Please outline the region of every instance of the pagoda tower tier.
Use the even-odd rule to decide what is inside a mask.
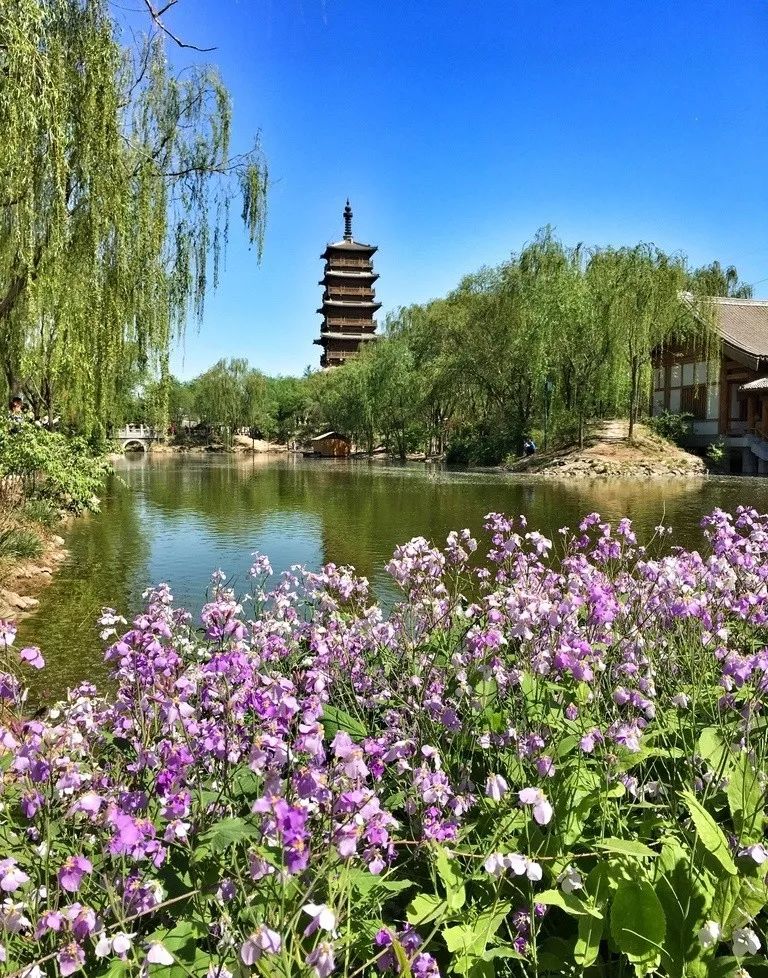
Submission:
[[[343,214],[345,227],[343,240],[328,245],[321,257],[325,262],[323,277],[318,284],[324,286],[321,306],[317,311],[323,318],[319,337],[314,342],[322,347],[321,367],[328,368],[339,366],[357,353],[366,343],[377,339],[375,314],[382,304],[376,301],[374,285],[379,276],[373,270],[372,258],[378,247],[355,241],[352,234],[352,211],[348,199]]]

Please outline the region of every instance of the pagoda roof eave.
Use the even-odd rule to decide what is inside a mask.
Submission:
[[[375,310],[379,309],[383,303],[371,301],[367,299],[353,300],[335,300],[329,299],[323,301],[323,307],[330,307],[335,309],[356,308],[363,308]]]
[[[370,341],[380,339],[379,335],[375,333],[364,333],[360,334],[356,333],[330,332],[326,332],[312,342],[317,345],[323,345],[327,339],[336,339],[354,341]]]
[[[350,252],[355,253],[364,253],[368,255],[372,255],[378,250],[378,246],[352,241],[342,241],[328,244],[324,252],[320,257],[326,259],[330,253],[338,252],[342,254]]]

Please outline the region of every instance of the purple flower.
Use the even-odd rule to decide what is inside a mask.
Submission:
[[[15,891],[29,881],[29,876],[19,868],[15,859],[11,858],[0,859],[0,889],[5,893],[10,893]]]
[[[332,944],[328,942],[320,942],[306,958],[306,964],[314,969],[317,978],[325,978],[333,972],[335,968],[334,950]]]
[[[71,942],[60,950],[56,956],[62,978],[66,978],[82,967],[85,961],[85,954],[82,948],[75,942]]]
[[[534,787],[528,787],[518,792],[518,798],[521,805],[532,806],[534,819],[540,825],[546,825],[551,821],[553,814],[553,809],[542,790]]]
[[[276,954],[280,952],[282,945],[282,940],[279,934],[269,928],[265,924],[261,924],[257,928],[242,945],[240,955],[243,962],[247,965],[254,965],[263,954]]]
[[[34,668],[39,670],[45,667],[45,662],[39,648],[35,647],[27,647],[19,651],[19,657],[23,663],[25,662]]]
[[[61,888],[68,892],[77,892],[84,876],[91,873],[93,868],[92,863],[86,858],[79,855],[69,857],[58,871],[58,878]]]

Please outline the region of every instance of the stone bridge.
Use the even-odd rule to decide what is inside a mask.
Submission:
[[[155,429],[142,425],[129,424],[114,433],[113,438],[120,446],[123,451],[140,451],[147,452],[153,442],[158,440],[159,436]]]

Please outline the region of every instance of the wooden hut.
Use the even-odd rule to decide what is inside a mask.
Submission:
[[[343,458],[350,456],[351,443],[348,437],[335,431],[329,431],[312,438],[304,454],[310,456],[332,458]]]

